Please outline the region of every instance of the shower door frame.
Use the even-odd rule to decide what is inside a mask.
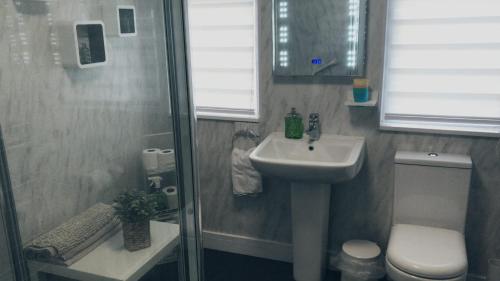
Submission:
[[[1,124],[0,126],[0,197],[1,203],[0,201],[1,212],[0,221],[5,227],[8,245],[8,250],[14,275],[16,281],[29,281],[30,277],[26,261],[24,258],[22,250],[23,249],[18,222],[14,198],[5,148]]]
[[[180,248],[179,279],[183,281],[204,281],[201,212],[201,203],[200,199],[196,133],[196,121],[193,98],[190,90],[191,88],[189,54],[188,50],[189,42],[187,19],[187,0],[163,0],[165,13],[166,42],[169,86],[171,103],[177,171],[177,180],[179,193],[181,238]]]

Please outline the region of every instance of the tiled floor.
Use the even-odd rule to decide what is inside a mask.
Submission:
[[[247,256],[227,253],[209,250],[205,250],[204,261],[205,281],[293,281],[292,264]],[[171,263],[157,266],[139,281],[178,281],[177,267],[177,263]],[[335,272],[328,272],[327,277],[325,281],[336,281],[340,280],[340,275]]]
[[[293,277],[292,264],[288,263],[269,260],[214,251],[206,250],[205,253],[205,281],[294,281]],[[325,281],[335,281],[340,280],[340,275],[335,272],[328,272],[327,277]]]

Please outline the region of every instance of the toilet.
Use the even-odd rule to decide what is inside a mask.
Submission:
[[[386,271],[391,281],[466,281],[468,266],[464,236],[464,231],[469,192],[472,163],[470,156],[459,155],[397,151],[395,158],[395,169],[393,221],[386,257]]]

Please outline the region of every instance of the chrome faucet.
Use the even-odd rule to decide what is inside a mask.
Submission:
[[[309,118],[309,127],[307,131],[306,132],[309,136],[309,143],[311,143],[320,139],[321,133],[320,121],[319,117],[320,117],[319,113],[310,113]]]

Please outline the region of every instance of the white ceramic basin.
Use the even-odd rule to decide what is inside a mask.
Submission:
[[[365,152],[365,139],[362,137],[356,137],[322,134],[320,140],[309,144],[307,136],[300,140],[285,139],[284,133],[276,132],[268,136],[254,151],[250,156],[252,163],[257,170],[266,175],[273,176],[296,182],[333,183],[350,180],[356,176],[361,168],[364,160]]]
[[[250,156],[252,163],[257,170],[266,175],[282,178],[291,182],[291,204],[293,247],[294,281],[322,281],[325,274],[327,255],[328,235],[330,212],[331,184],[352,179],[360,172],[365,156],[365,139],[361,137],[353,137],[322,134],[320,140],[309,144],[307,136],[300,140],[292,140],[284,138],[284,133],[272,133],[258,146]]]

